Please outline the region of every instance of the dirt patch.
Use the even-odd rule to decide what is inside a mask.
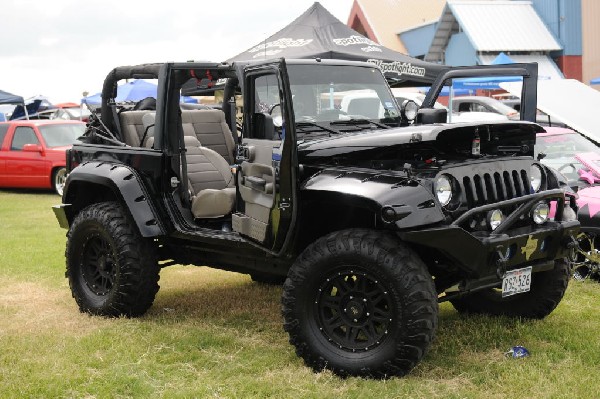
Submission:
[[[34,334],[59,332],[63,335],[79,336],[94,331],[110,322],[110,320],[99,318],[93,318],[87,315],[80,313],[74,301],[71,297],[68,287],[62,287],[58,289],[51,288],[39,282],[28,282],[16,281],[0,277],[0,335],[11,334]]]

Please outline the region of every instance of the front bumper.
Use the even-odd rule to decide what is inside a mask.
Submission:
[[[65,229],[69,229],[69,221],[66,213],[66,209],[67,209],[72,205],[68,204],[62,204],[58,205],[52,206],[52,210],[53,210],[58,222],[60,227]]]
[[[402,240],[439,250],[471,278],[481,278],[491,276],[501,278],[505,271],[531,265],[536,269],[535,265],[544,266],[556,259],[566,257],[580,226],[577,220],[567,220],[567,213],[563,211],[565,203],[564,191],[560,190],[550,190],[471,209],[451,224],[446,226],[400,233]],[[463,226],[475,218],[485,217],[489,211],[498,208],[509,208],[514,209],[495,231],[468,232]],[[557,201],[556,217],[542,225],[537,225],[531,222],[528,226],[514,227],[522,223],[523,217],[528,218],[532,208],[540,201]]]

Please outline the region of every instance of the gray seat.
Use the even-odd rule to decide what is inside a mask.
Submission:
[[[153,115],[156,111],[142,110],[130,111],[123,112],[119,115],[121,128],[125,143],[131,146],[138,147],[141,145],[141,140],[144,134],[145,128],[144,130],[143,119],[144,115],[152,113]]]
[[[231,213],[234,207],[236,194],[235,179],[227,161],[216,152],[201,145],[195,137],[185,136],[187,171],[190,190],[192,194],[191,210],[195,218],[214,218],[223,216]]]
[[[146,114],[142,116],[142,121],[144,132],[145,138],[143,135],[141,140],[140,145],[149,148],[151,148],[154,142],[154,133],[155,117],[155,113],[151,112]]]
[[[185,110],[181,113],[184,135],[197,138],[203,147],[209,148],[219,154],[231,165],[235,163],[234,150],[235,152],[235,143],[230,129],[225,120],[225,115],[223,111],[216,109],[205,109],[201,110]]]

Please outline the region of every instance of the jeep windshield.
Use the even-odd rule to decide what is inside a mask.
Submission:
[[[387,83],[378,68],[353,65],[342,66],[329,64],[315,65],[292,64],[288,66],[288,71],[298,134],[320,132],[328,134],[340,132],[359,131],[367,129],[378,129],[390,126],[397,126],[400,120],[400,112]]]

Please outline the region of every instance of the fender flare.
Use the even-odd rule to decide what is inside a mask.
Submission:
[[[402,229],[437,223],[443,221],[445,217],[438,203],[434,198],[433,193],[414,179],[398,176],[383,175],[356,171],[344,171],[330,169],[322,171],[305,182],[301,188],[301,194],[304,200],[312,200],[330,203],[347,204],[372,211],[377,215],[378,221],[386,225],[395,224],[398,229]]]
[[[89,187],[90,184],[99,187],[105,187],[122,203],[136,224],[143,237],[155,237],[165,235],[166,230],[159,217],[159,213],[139,175],[135,170],[124,164],[99,161],[91,161],[78,166],[70,172],[64,189],[63,202],[68,209],[64,210],[70,223],[81,208],[97,201],[93,199],[82,202],[79,192],[81,186]]]

